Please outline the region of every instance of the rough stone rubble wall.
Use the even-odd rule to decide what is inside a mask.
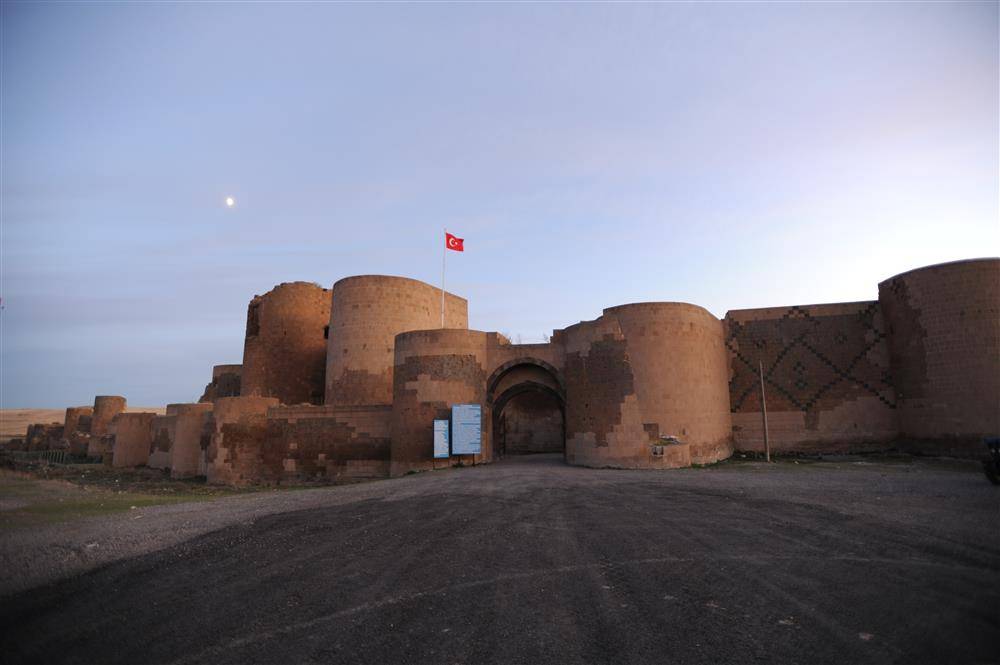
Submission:
[[[387,477],[389,473],[390,444],[389,439],[391,407],[386,405],[355,407],[320,406],[278,407],[268,410],[266,444],[261,458],[268,475],[275,478],[305,480],[348,480]]]
[[[267,409],[279,405],[278,398],[247,396],[220,398],[215,402],[210,423],[210,440],[206,455],[206,475],[209,483],[241,485],[271,480],[264,475],[263,451],[267,436],[266,417]]]
[[[150,448],[147,464],[150,468],[165,469],[171,469],[171,448],[177,421],[176,415],[158,415],[153,418],[152,425]]]
[[[71,407],[66,409],[64,424],[64,435],[68,440],[73,434],[80,433],[89,434],[93,412],[93,408],[89,406]]]
[[[6,446],[11,450],[18,449],[30,451],[41,451],[60,448],[64,435],[64,425],[59,423],[29,424],[24,439],[17,446]]]
[[[390,406],[354,407],[312,406],[280,406],[272,399],[241,397],[219,399],[215,405],[212,440],[207,453],[208,480],[213,483],[244,484],[256,483],[275,484],[286,482],[322,480],[330,481],[385,477],[389,471],[389,428]]]
[[[241,392],[242,365],[217,365],[213,367],[212,381],[206,385],[203,395],[199,398],[198,402],[214,402],[217,398],[239,396]]]
[[[769,436],[772,450],[804,452],[880,449],[889,447],[897,434],[896,405],[882,313],[878,301],[796,306],[730,311],[725,318],[726,341],[731,367],[729,386],[736,449],[759,451],[764,449],[759,366],[763,365]]]

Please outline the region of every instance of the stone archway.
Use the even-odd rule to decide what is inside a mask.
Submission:
[[[565,453],[565,392],[557,369],[541,360],[525,358],[505,363],[496,369],[488,381],[488,397],[492,413],[494,456],[500,458],[504,456],[537,453]]]

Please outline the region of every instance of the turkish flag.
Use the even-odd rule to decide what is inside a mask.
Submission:
[[[455,236],[451,234],[446,232],[446,248],[454,251],[463,252],[464,250],[464,239]]]

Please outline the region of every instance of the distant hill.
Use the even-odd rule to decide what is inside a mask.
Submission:
[[[65,409],[0,409],[0,442],[6,441],[12,438],[24,436],[29,425],[36,423],[63,423],[65,418]],[[126,411],[133,412],[153,412],[159,414],[165,414],[165,407],[155,407],[129,406]]]

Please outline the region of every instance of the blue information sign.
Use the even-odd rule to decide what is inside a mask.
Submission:
[[[449,442],[449,420],[433,420],[434,446],[434,458],[448,458],[450,453]]]
[[[458,404],[452,406],[452,451],[454,455],[475,454],[481,454],[481,406],[477,404]]]

